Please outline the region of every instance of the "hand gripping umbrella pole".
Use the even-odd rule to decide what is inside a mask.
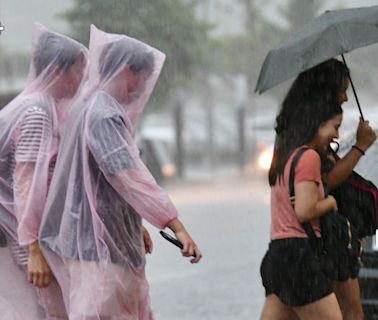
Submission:
[[[348,76],[353,92],[354,95],[356,100],[359,112],[362,120],[365,121],[360,104],[358,98],[353,82],[345,59],[343,54],[341,54],[342,59],[344,64],[346,67],[348,71]]]

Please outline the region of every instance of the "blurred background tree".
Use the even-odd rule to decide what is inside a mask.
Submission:
[[[29,65],[29,61],[30,57],[26,54],[21,52],[9,52],[6,48],[2,48],[0,52],[0,91],[6,93],[5,99],[0,96],[0,108],[11,98],[16,94],[12,90],[13,86],[19,87],[20,77],[23,82],[25,78],[26,80]],[[7,94],[10,93],[10,95]]]
[[[244,74],[247,79],[249,95],[253,94],[255,84],[264,58],[269,49],[275,45],[281,37],[282,33],[281,28],[273,23],[262,14],[261,5],[262,0],[237,0],[236,5],[241,6],[244,17],[244,31],[238,34],[211,38],[209,44],[210,49],[208,50],[212,55],[208,62],[212,72],[221,76],[225,79],[230,76],[240,74]],[[269,2],[270,0],[264,1]]]
[[[164,107],[173,96],[177,89],[188,86],[193,78],[204,66],[205,49],[208,38],[209,25],[195,18],[195,2],[180,0],[161,0],[157,1],[143,0],[74,0],[74,7],[61,15],[70,23],[73,37],[84,44],[88,44],[90,24],[94,24],[99,28],[107,32],[125,34],[138,39],[162,51],[167,55],[167,59],[153,96],[155,107],[160,106]]]

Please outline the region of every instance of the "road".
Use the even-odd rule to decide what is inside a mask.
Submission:
[[[199,181],[190,181],[168,184],[166,188],[179,210],[181,219],[197,243],[204,256],[201,262],[197,265],[190,264],[187,258],[181,257],[178,249],[162,238],[154,228],[147,225],[154,242],[154,251],[147,261],[147,276],[150,282],[152,304],[157,320],[245,320],[258,319],[264,299],[264,294],[259,273],[259,266],[268,244],[270,215],[269,206],[269,188],[265,177],[250,175],[244,178],[236,173]]]

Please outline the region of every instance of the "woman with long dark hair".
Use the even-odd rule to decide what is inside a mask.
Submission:
[[[300,180],[309,181],[296,171],[295,190],[296,197],[295,212],[288,210],[286,199],[287,180],[283,179],[295,150],[301,145],[311,146],[313,142],[319,140],[319,132],[325,132],[324,126],[329,120],[325,121],[326,117],[338,112],[341,116],[341,104],[348,100],[346,92],[349,84],[347,68],[339,60],[331,59],[299,75],[286,96],[277,119],[276,128],[277,135],[274,156],[269,175],[269,181],[272,188],[272,214],[271,247],[263,261],[261,270],[267,297],[261,319],[298,319],[298,317],[306,319],[319,318],[326,319],[328,314],[334,313],[331,318],[338,318],[339,309],[334,306],[334,294],[326,294],[331,280],[344,319],[363,319],[363,314],[360,300],[357,276],[358,272],[358,258],[348,255],[334,262],[334,276],[325,278],[318,265],[307,266],[308,270],[303,270],[306,266],[306,259],[295,255],[302,250],[300,243],[307,237],[301,225],[305,221],[312,220],[302,216],[309,208],[314,212],[314,207],[301,196],[302,190]],[[333,167],[324,178],[329,189],[335,188],[347,178],[363,154],[360,150],[366,151],[377,138],[368,121],[361,120],[357,128],[356,145],[341,159]],[[277,250],[286,237],[290,238],[286,250]],[[323,160],[327,158],[324,149],[313,148]],[[282,266],[275,264],[281,255],[287,255]],[[298,171],[305,162],[306,153],[298,163]],[[315,232],[319,221],[312,221]],[[295,270],[299,271],[300,275],[291,273]],[[323,315],[321,311],[325,309],[328,313]],[[312,165],[307,161],[308,169]],[[307,272],[315,268],[315,272]],[[316,284],[311,288],[313,280]],[[341,261],[347,262],[341,266]],[[287,273],[285,267],[290,267]],[[301,204],[301,198],[305,205]],[[294,255],[290,254],[294,249]]]
[[[347,72],[346,68],[337,60],[331,59],[300,74],[294,82],[285,99],[276,120],[276,137],[273,160],[269,173],[269,181],[271,188],[271,242],[267,253],[262,262],[261,273],[266,293],[266,300],[260,319],[343,319],[331,282],[323,272],[316,252],[309,249],[307,235],[301,223],[309,222],[317,238],[321,237],[319,218],[338,207],[332,195],[325,198],[321,176],[321,156],[325,155],[329,145],[338,135],[338,130],[342,121],[342,110],[336,94],[331,93],[340,91]],[[301,147],[309,148],[303,154],[296,165],[294,182],[295,196],[294,204],[290,203],[288,182],[290,167],[294,156]]]
[[[328,272],[327,276],[333,282],[333,286],[344,320],[349,320],[364,319],[363,311],[360,299],[360,290],[358,280],[362,249],[361,245],[362,241],[353,244],[353,249],[345,248],[340,240],[339,245],[331,255],[332,259],[331,264],[333,268],[332,272]],[[331,192],[345,181],[352,172],[353,169],[364,154],[377,139],[377,135],[368,122],[360,119],[356,132],[355,144],[345,155],[336,162],[333,158],[333,164],[329,168],[329,157],[333,156],[328,154],[328,158],[322,156],[322,168],[324,183],[329,191]],[[349,85],[348,74],[349,70],[339,60],[333,59],[322,65],[325,72],[317,75],[322,83],[321,92],[317,92],[316,94],[325,98],[325,101],[334,101],[341,105],[348,101],[347,90]],[[327,72],[333,76],[324,78]],[[351,229],[355,229],[351,222]],[[356,251],[355,247],[360,247]],[[352,242],[356,242],[354,238]]]

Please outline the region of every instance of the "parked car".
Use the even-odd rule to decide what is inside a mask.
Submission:
[[[136,136],[137,144],[140,150],[141,158],[158,183],[161,183],[176,176],[176,170],[174,148],[174,133],[172,127],[163,123],[159,125],[152,123],[144,126],[137,132]]]

